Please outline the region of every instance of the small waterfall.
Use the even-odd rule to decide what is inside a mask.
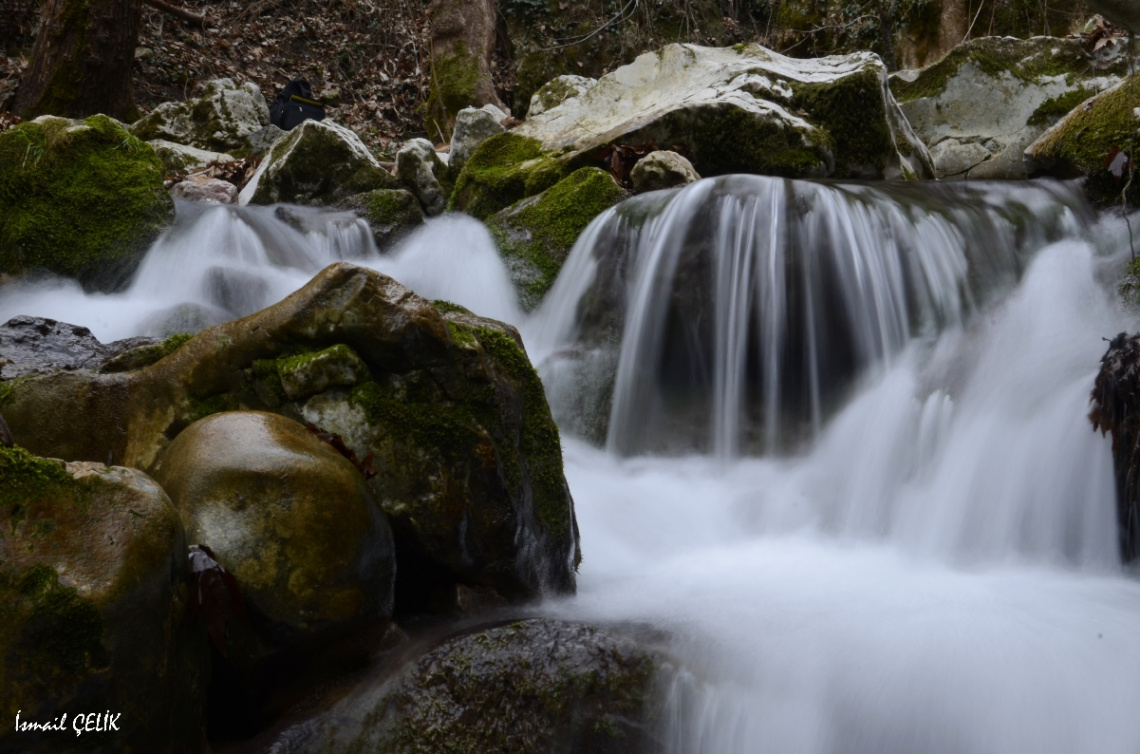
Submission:
[[[825,184],[751,176],[732,176],[702,181],[671,194],[654,193],[624,203],[596,220],[581,238],[537,317],[541,324],[532,330],[556,413],[562,425],[619,453],[700,451],[731,459],[743,452],[774,452],[794,448],[817,433],[868,370],[887,368],[911,340],[961,325],[995,292],[1015,283],[1031,254],[1053,239],[1080,233],[1091,215],[1072,189],[1059,184],[901,186]],[[584,405],[601,395],[609,398],[609,407]]]

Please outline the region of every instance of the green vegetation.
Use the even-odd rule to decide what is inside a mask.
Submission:
[[[1037,108],[1027,121],[1028,125],[1041,126],[1050,126],[1057,120],[1070,112],[1080,104],[1095,94],[1094,90],[1085,87],[1081,87],[1045,101]]]
[[[885,166],[885,158],[894,147],[883,103],[881,78],[876,67],[867,66],[862,72],[831,83],[817,84],[791,83],[794,93],[792,105],[808,112],[810,118],[828,131],[835,143],[836,177],[843,178],[853,174],[860,175],[859,166],[872,165],[881,172]]]
[[[169,336],[160,343],[134,348],[111,359],[98,370],[103,373],[112,373],[138,370],[151,365],[168,356],[195,336],[189,333],[180,333]]]
[[[565,175],[567,168],[560,158],[543,153],[539,141],[509,133],[494,135],[482,143],[471,156],[457,178],[448,209],[463,211],[480,219],[484,219],[526,197],[535,195],[554,185]]]
[[[447,141],[450,136],[450,124],[459,110],[471,106],[478,106],[476,91],[479,81],[479,61],[475,55],[468,52],[465,44],[460,42],[451,53],[432,60],[428,97],[425,109],[425,124],[427,132],[433,137]]]
[[[0,446],[0,509],[9,506],[17,506],[28,500],[47,494],[73,490],[77,486],[75,481],[60,461],[42,458],[18,446],[12,447]]]
[[[828,144],[813,145],[799,132],[776,122],[761,119],[733,105],[725,104],[717,108],[713,117],[705,124],[694,147],[694,163],[700,166],[701,174],[706,177],[742,172],[793,178],[808,176],[823,167]],[[819,140],[825,143],[825,137],[820,133]]]

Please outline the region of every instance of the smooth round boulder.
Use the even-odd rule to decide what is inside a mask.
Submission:
[[[209,545],[220,563],[236,577],[247,606],[269,621],[269,649],[283,649],[321,634],[390,615],[393,603],[394,551],[390,527],[374,500],[362,475],[350,461],[297,422],[279,415],[260,412],[225,412],[209,416],[187,427],[172,443],[155,469],[155,477],[166,490],[181,515],[189,543]]]
[[[640,192],[673,188],[686,185],[700,180],[700,176],[686,158],[676,152],[667,150],[658,150],[647,155],[636,163],[630,174],[630,178],[636,191]]]

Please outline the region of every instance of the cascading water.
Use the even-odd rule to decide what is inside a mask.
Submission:
[[[103,339],[161,332],[243,314],[297,289],[323,264],[342,258],[385,271],[429,298],[445,298],[521,326],[563,425],[567,476],[576,501],[584,558],[577,597],[537,608],[572,619],[629,622],[664,628],[673,662],[654,707],[661,747],[670,753],[1140,752],[1140,584],[1118,566],[1109,442],[1092,431],[1084,413],[1104,338],[1138,326],[1099,278],[1110,279],[1128,253],[1123,223],[1094,219],[1070,189],[1054,184],[854,186],[733,177],[627,201],[586,229],[541,310],[524,319],[487,231],[471,219],[438,218],[389,255],[377,254],[364,228],[349,216],[296,209],[179,207],[179,226],[154,246],[129,290],[114,295],[86,295],[65,280],[0,287],[0,319],[27,312],[87,325]]]

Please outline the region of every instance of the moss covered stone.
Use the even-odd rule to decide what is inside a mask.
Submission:
[[[468,160],[457,178],[448,209],[460,210],[479,218],[484,219],[526,197],[538,194],[558,182],[568,171],[567,165],[559,156],[545,153],[538,141],[508,132],[491,137],[482,143]]]
[[[18,273],[38,268],[78,279],[87,286],[110,290],[123,284],[155,237],[174,220],[174,205],[163,185],[164,166],[149,146],[127,133],[117,122],[98,114],[79,122],[45,116],[0,133],[0,273]]]
[[[191,333],[179,333],[169,336],[160,342],[131,349],[110,359],[100,367],[99,371],[105,373],[132,371],[147,367],[172,353],[183,345],[193,337]]]
[[[836,81],[818,83],[812,82],[791,82],[794,94],[792,105],[808,113],[811,120],[825,128],[834,143],[835,177],[875,178],[882,175],[887,167],[887,160],[895,146],[882,89],[883,84],[879,70],[869,67],[859,72]]]
[[[130,126],[131,133],[144,141],[159,139],[214,152],[244,152],[251,148],[247,137],[269,124],[270,117],[267,104],[258,86],[250,81],[239,85],[230,79],[217,79],[205,83],[200,96],[181,102],[165,102]]]
[[[291,400],[298,400],[323,392],[331,387],[356,385],[370,380],[369,368],[351,348],[343,344],[338,344],[329,348],[314,352],[303,353],[277,359],[277,369],[285,396]]]
[[[628,195],[608,173],[597,168],[581,168],[540,194],[523,200],[491,217],[488,222],[511,269],[512,277],[519,289],[524,307],[530,309],[536,306],[553,282],[575,241],[592,219]]]
[[[339,206],[353,211],[368,223],[378,248],[382,250],[390,247],[406,236],[410,231],[423,224],[424,214],[419,200],[407,189],[376,189],[348,197]]]

